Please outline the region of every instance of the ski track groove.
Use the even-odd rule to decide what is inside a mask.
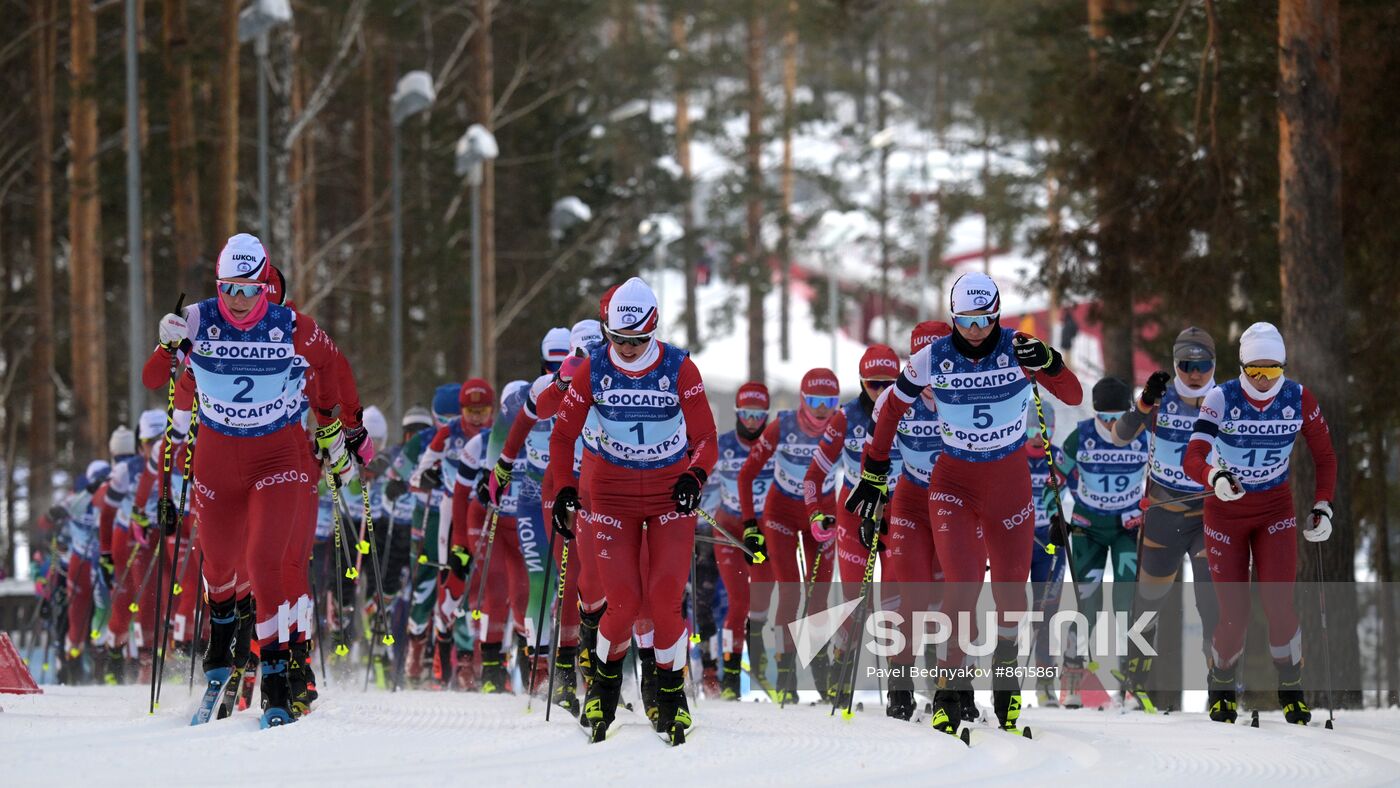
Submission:
[[[641,711],[618,710],[627,723],[608,742],[590,746],[573,717],[555,708],[547,725],[541,701],[527,714],[524,697],[413,691],[394,693],[327,688],[313,713],[281,731],[259,732],[256,708],[198,727],[187,726],[196,702],[179,684],[166,687],[164,707],[148,717],[146,687],[48,688],[43,696],[0,697],[0,786],[46,783],[59,773],[76,784],[97,781],[104,786],[182,784],[217,785],[450,785],[575,781],[685,785],[725,783],[814,786],[896,781],[975,781],[980,785],[1083,785],[1094,778],[1148,784],[1181,783],[1279,786],[1281,781],[1317,786],[1394,784],[1400,774],[1400,712],[1346,712],[1334,732],[1321,729],[1323,717],[1307,729],[1286,726],[1277,713],[1264,715],[1261,729],[1219,726],[1199,714],[1110,716],[1058,709],[1029,709],[1020,722],[1035,729],[1030,741],[979,722],[971,725],[973,747],[932,729],[925,719],[916,724],[891,719],[873,702],[848,721],[823,706],[704,702],[692,708],[698,725],[687,746],[669,750],[650,729]]]

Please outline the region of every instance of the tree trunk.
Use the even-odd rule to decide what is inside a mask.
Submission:
[[[1100,294],[1104,375],[1130,381],[1134,379],[1133,357],[1135,332],[1133,307],[1134,303],[1132,263],[1127,239],[1122,236],[1129,230],[1113,220],[1114,194],[1113,173],[1100,170],[1096,175],[1098,258],[1097,289]],[[1107,17],[1117,11],[1115,0],[1088,0],[1089,29],[1091,37],[1096,43],[1107,36]],[[1090,77],[1104,90],[1109,82],[1100,78],[1095,48],[1090,47]],[[1108,101],[1106,105],[1120,107],[1132,106],[1128,103]],[[1100,145],[1122,144],[1114,140],[1100,140]]]
[[[480,231],[482,294],[481,301],[483,313],[481,321],[483,353],[481,368],[486,380],[496,380],[495,324],[496,302],[496,274],[494,229],[495,207],[495,189],[494,162],[488,161],[483,164],[483,177],[481,186]],[[493,0],[476,0],[476,14],[479,27],[474,42],[474,54],[477,66],[476,75],[477,111],[478,121],[489,131],[493,129],[492,118],[494,107],[494,72],[491,24]]]
[[[220,244],[237,231],[239,151],[240,50],[237,34],[240,0],[221,0],[221,16],[220,61],[217,87],[218,105],[216,113],[219,130],[217,161],[217,178],[214,189],[215,207],[213,228],[215,243]]]
[[[164,69],[167,77],[172,80],[169,98],[169,130],[173,205],[174,245],[178,280],[186,293],[201,292],[200,262],[204,259],[204,244],[199,197],[199,175],[196,146],[188,24],[186,0],[165,0],[163,7],[162,40]]]
[[[780,311],[780,356],[783,361],[788,361],[791,352],[790,339],[791,264],[792,218],[791,210],[794,188],[793,143],[794,115],[794,99],[797,77],[797,58],[798,36],[796,25],[798,6],[797,0],[789,0],[786,10],[783,43],[783,112],[782,124],[783,146],[781,176],[781,210],[779,219]]]
[[[1289,377],[1303,382],[1314,394],[1329,423],[1340,471],[1333,500],[1334,518],[1341,525],[1321,548],[1300,541],[1299,580],[1314,581],[1320,569],[1334,594],[1328,622],[1333,676],[1360,676],[1355,609],[1335,600],[1344,584],[1354,580],[1355,530],[1349,517],[1348,402],[1346,315],[1342,233],[1340,135],[1340,44],[1338,0],[1281,0],[1279,7],[1279,97],[1278,101],[1280,194],[1279,232],[1283,332],[1289,344]],[[1300,450],[1293,477],[1293,490],[1301,512],[1311,508],[1315,475],[1309,453]],[[1324,665],[1321,636],[1306,639],[1307,664],[1315,667]],[[1340,702],[1359,704],[1359,693],[1343,693]]]
[[[882,323],[881,342],[887,345],[892,343],[892,311],[890,295],[890,249],[888,229],[888,164],[890,145],[885,145],[878,149],[878,228],[880,283],[880,312]],[[883,14],[878,16],[876,36],[876,67],[877,77],[876,122],[877,131],[885,130],[888,120],[887,102],[885,96],[887,86],[888,58],[888,48]]]
[[[70,288],[71,354],[75,413],[78,427],[74,443],[75,456],[82,462],[106,453],[107,411],[107,364],[102,255],[100,251],[100,208],[98,170],[97,88],[94,70],[96,50],[96,24],[90,0],[71,0],[71,45],[69,119],[70,156],[69,179]]]
[[[682,13],[677,13],[671,20],[672,43],[678,55],[676,99],[676,136],[677,158],[681,171],[682,200],[681,217],[683,236],[681,242],[685,279],[685,309],[684,322],[688,349],[692,352],[699,352],[701,345],[699,326],[697,292],[698,283],[697,248],[694,237],[693,192],[693,178],[690,145],[689,97],[688,93],[690,66],[688,62],[688,46],[686,32],[686,19]]]
[[[38,138],[35,147],[34,169],[36,178],[34,220],[35,302],[33,364],[30,376],[29,455],[29,506],[31,527],[38,514],[48,510],[52,496],[52,473],[55,456],[55,386],[53,232],[54,197],[53,180],[54,93],[57,21],[54,0],[32,0],[35,27],[33,58]],[[38,544],[31,529],[31,544]]]
[[[1389,478],[1387,472],[1388,460],[1385,443],[1385,431],[1378,419],[1372,421],[1370,431],[1370,464],[1376,529],[1373,545],[1373,565],[1376,569],[1377,581],[1378,611],[1382,629],[1379,639],[1380,653],[1386,656],[1382,659],[1384,676],[1377,675],[1377,688],[1385,687],[1384,692],[1379,692],[1378,705],[1388,707],[1400,704],[1400,641],[1396,631],[1394,596],[1392,582],[1394,578],[1390,549],[1389,518]]]
[[[752,381],[766,381],[765,350],[764,299],[769,279],[767,261],[762,248],[761,231],[764,185],[761,164],[763,102],[762,81],[765,30],[761,0],[750,0],[747,24],[747,46],[748,130],[746,143],[747,175],[745,256],[748,269],[749,377]]]

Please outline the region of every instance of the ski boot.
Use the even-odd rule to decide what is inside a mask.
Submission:
[[[1284,663],[1274,662],[1279,678],[1278,698],[1286,720],[1289,724],[1307,725],[1311,719],[1311,710],[1305,702],[1301,682],[1301,663]]]
[[[606,609],[606,603],[595,611],[590,612],[580,609],[580,642],[577,663],[586,685],[591,685],[595,663],[594,656],[596,648],[599,623]]]
[[[906,669],[902,670],[891,675],[888,688],[886,711],[887,716],[908,722],[912,717],[916,706],[913,681]]]
[[[1021,700],[1018,660],[1015,641],[999,639],[993,655],[993,681],[994,709],[1000,728],[1005,731],[1017,732],[1017,721],[1020,715]]]
[[[708,699],[716,699],[721,697],[723,692],[720,682],[717,661],[712,657],[704,656],[702,660],[702,675],[701,686],[704,697]]]
[[[959,691],[960,712],[962,720],[968,722],[977,722],[981,717],[981,713],[976,703],[974,690],[970,688]]]
[[[1147,712],[1155,712],[1155,707],[1148,695],[1146,688],[1152,665],[1152,656],[1131,654],[1123,660],[1118,671],[1113,673],[1120,681],[1120,691],[1126,695],[1131,695],[1136,706]],[[1126,696],[1124,702],[1125,708],[1130,707]],[[1136,651],[1136,645],[1133,644],[1132,650]]]
[[[1062,673],[1064,692],[1063,706],[1068,709],[1079,709],[1083,707],[1083,702],[1080,688],[1086,674],[1085,661],[1083,657],[1066,657]]]
[[[579,719],[581,725],[589,728],[591,741],[595,743],[605,740],[609,728],[615,719],[615,714],[619,699],[622,681],[623,659],[607,662],[599,662],[594,665],[593,679],[584,702],[584,713]]]
[[[741,683],[742,673],[742,653],[726,654],[723,660],[723,672],[720,680],[721,690],[720,698],[724,700],[740,701],[742,687]]]
[[[1207,703],[1208,712],[1211,719],[1218,722],[1235,723],[1238,713],[1236,679],[1234,667],[1221,668],[1211,665],[1208,681],[1209,689]]]
[[[776,686],[777,701],[781,704],[793,704],[797,702],[797,677],[795,668],[796,660],[796,653],[778,653],[775,659],[777,667]]]
[[[673,746],[684,744],[693,724],[684,690],[684,669],[668,670],[657,669],[657,705],[658,715],[653,727],[662,738]]]
[[[1055,708],[1059,706],[1058,692],[1053,679],[1048,677],[1037,678],[1036,687],[1037,702],[1039,706],[1047,708]]]
[[[963,718],[962,713],[963,709],[962,688],[954,685],[949,684],[935,692],[931,721],[931,725],[934,729],[950,735],[957,736]],[[970,686],[966,691],[971,692]]]
[[[291,698],[290,710],[293,717],[298,719],[309,711],[312,703],[318,698],[314,675],[311,664],[312,642],[307,640],[291,643],[289,652],[290,656],[289,661],[288,676]]]
[[[228,600],[223,602],[210,602],[210,635],[203,658],[206,682],[206,688],[198,708],[191,721],[191,726],[206,723],[217,714],[221,718],[228,715],[222,702],[229,684],[238,680],[234,675],[234,642],[237,636],[238,624],[235,601]]]
[[[844,679],[850,669],[850,662],[852,655],[841,649],[836,649],[833,654],[833,658],[826,671],[826,681],[817,685],[822,691],[823,701],[844,707],[847,702]]]
[[[429,689],[443,690],[448,688],[452,675],[453,641],[449,638],[435,637],[433,648],[432,679]]]
[[[556,653],[553,678],[553,691],[550,698],[550,702],[569,712],[573,717],[578,717],[580,710],[577,694],[577,677],[576,664],[578,648],[574,646],[560,646]]]
[[[456,691],[472,692],[478,690],[474,651],[457,650],[456,655],[456,666],[451,688]]]
[[[426,631],[418,634],[410,634],[408,641],[408,646],[406,655],[405,676],[408,687],[415,690],[421,686],[423,679],[425,654],[427,650],[428,633]]]
[[[480,648],[482,661],[481,692],[489,694],[501,693],[509,691],[507,683],[509,679],[502,652],[502,644],[481,643]],[[452,641],[445,641],[450,647]]]
[[[122,647],[110,646],[105,649],[105,669],[103,673],[104,683],[108,685],[122,685],[126,683],[125,670],[125,661]]]
[[[823,648],[814,655],[809,665],[815,688],[825,697],[827,689],[831,682],[831,663],[827,651]]]
[[[640,672],[640,692],[644,710],[649,721],[655,726],[659,712],[657,704],[657,670],[654,650],[650,648],[638,648],[637,653]]]
[[[291,712],[291,689],[288,675],[290,652],[286,650],[275,650],[269,649],[261,654],[261,671],[262,681],[261,702],[263,710],[260,721],[260,728],[264,729],[289,724],[295,720]]]

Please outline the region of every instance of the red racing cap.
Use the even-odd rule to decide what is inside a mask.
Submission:
[[[922,321],[914,327],[911,333],[910,348],[911,356],[937,339],[951,334],[951,328],[945,321]]]
[[[494,406],[495,401],[495,393],[491,385],[481,378],[472,378],[463,383],[459,393],[459,405],[464,408],[469,407]]]
[[[813,368],[804,375],[801,383],[800,390],[803,395],[828,396],[839,396],[840,388],[835,373],[828,368]]]
[[[869,346],[861,358],[859,369],[859,377],[864,380],[870,380],[893,379],[898,377],[900,369],[900,362],[898,356],[891,347],[881,344]]]
[[[744,384],[738,389],[735,399],[735,408],[740,409],[759,409],[768,410],[770,406],[770,394],[768,388],[761,382],[752,381]]]

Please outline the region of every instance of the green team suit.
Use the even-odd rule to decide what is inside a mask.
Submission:
[[[1116,420],[1117,412],[1100,413],[1100,417],[1081,421],[1065,440],[1062,453],[1057,457],[1057,467],[1069,479],[1074,504],[1071,522],[1071,546],[1076,575],[1080,582],[1078,593],[1080,610],[1089,621],[1090,631],[1084,635],[1085,643],[1091,639],[1096,616],[1102,607],[1104,567],[1107,558],[1114,577],[1113,602],[1115,611],[1130,613],[1137,571],[1136,541],[1142,515],[1139,507],[1148,457],[1147,436],[1141,435],[1122,447],[1112,441],[1112,420]]]

